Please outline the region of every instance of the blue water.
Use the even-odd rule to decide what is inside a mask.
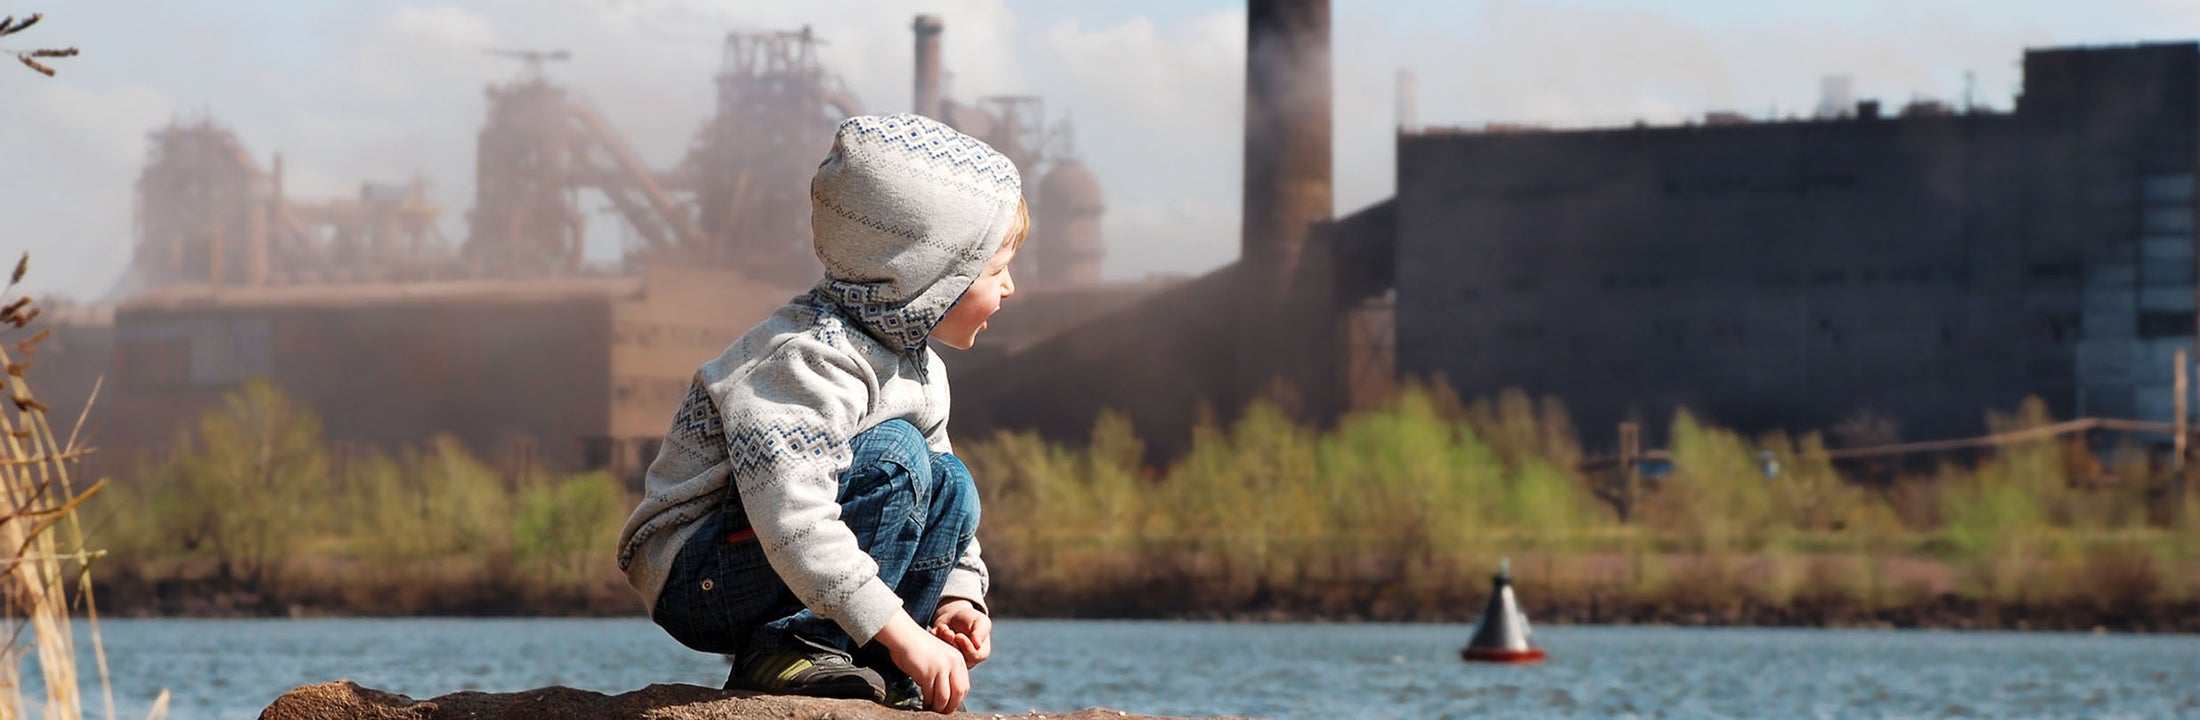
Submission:
[[[1538,627],[1536,639],[1553,654],[1542,667],[1468,666],[1455,658],[1470,629],[1459,625],[1250,624],[1082,621],[1001,621],[996,629],[996,656],[975,671],[969,710],[992,713],[1071,710],[1092,706],[1161,715],[1237,715],[1279,718],[1687,718],[1710,717],[1792,718],[1977,717],[2200,718],[2200,638],[2177,636],[1794,630]],[[249,718],[290,687],[342,678],[420,698],[463,690],[513,691],[558,684],[616,694],[662,681],[717,686],[727,671],[722,659],[684,649],[644,620],[398,619],[394,620],[117,620],[103,623],[119,717],[142,718],[158,690],[169,689],[173,718]],[[88,651],[83,657],[88,715],[102,714]]]

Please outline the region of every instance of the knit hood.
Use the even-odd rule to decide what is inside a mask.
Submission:
[[[1019,172],[1011,161],[987,145],[929,118],[907,114],[851,117],[839,126],[831,149],[810,184],[815,250],[826,271],[817,293],[841,308],[848,319],[895,352],[912,352],[926,347],[925,338],[977,278],[1014,221],[1022,190]]]

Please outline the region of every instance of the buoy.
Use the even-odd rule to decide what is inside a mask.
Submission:
[[[1520,611],[1512,589],[1508,558],[1501,560],[1499,570],[1492,580],[1492,592],[1469,644],[1460,651],[1462,659],[1469,662],[1489,662],[1513,664],[1539,663],[1545,660],[1546,652],[1529,644],[1531,632],[1525,615]]]

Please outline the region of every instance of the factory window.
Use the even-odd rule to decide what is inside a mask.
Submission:
[[[2189,259],[2182,261],[2168,261],[2146,262],[2140,264],[2140,282],[2145,285],[2190,286],[2195,282],[2195,267]]]
[[[2174,174],[2172,175],[2151,175],[2141,177],[2138,182],[2139,192],[2142,201],[2149,204],[2190,204],[2194,199],[2195,184],[2193,174]]]
[[[2194,229],[2194,214],[2190,205],[2184,206],[2164,206],[2148,207],[2142,211],[2141,222],[2141,232],[2145,235],[2190,235]]]
[[[2102,183],[2093,187],[2088,198],[2092,204],[2099,206],[2128,206],[2134,197],[2135,187],[2128,179],[2116,178]]]
[[[2141,338],[2151,339],[2173,337],[2191,337],[2195,330],[2195,314],[2191,312],[2141,312],[2138,319],[2138,331]]]
[[[175,387],[185,384],[189,377],[190,344],[186,338],[163,338],[127,341],[120,343],[116,355],[117,375],[130,385],[150,389]]]

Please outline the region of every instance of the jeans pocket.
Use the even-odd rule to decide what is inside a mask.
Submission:
[[[786,590],[770,567],[759,543],[751,535],[739,542],[730,542],[724,515],[705,519],[676,556],[651,617],[680,643],[702,652],[731,653],[749,630]]]
[[[791,592],[770,566],[759,541],[751,536],[734,542],[721,542],[717,548],[721,558],[718,564],[714,603],[720,616],[742,624],[752,623],[763,616]]]

